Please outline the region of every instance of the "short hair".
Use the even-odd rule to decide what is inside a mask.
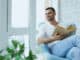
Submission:
[[[48,7],[44,10],[49,10],[50,9],[54,12],[56,12],[54,8],[52,7]]]

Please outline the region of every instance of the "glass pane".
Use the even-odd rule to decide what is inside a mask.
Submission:
[[[12,0],[12,13],[11,22],[11,26],[14,28],[23,28],[28,27],[28,23],[29,11],[29,0]]]
[[[25,56],[28,56],[29,50],[29,39],[28,35],[12,35],[14,36],[10,36],[8,40],[9,41],[9,45],[11,48],[12,44],[11,41],[14,40],[16,40],[20,42],[20,43],[24,43],[25,44],[25,48],[24,52]]]

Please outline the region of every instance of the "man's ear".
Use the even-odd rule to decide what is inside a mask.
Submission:
[[[56,12],[53,12],[54,15],[56,15]]]
[[[56,12],[53,13],[56,15]]]

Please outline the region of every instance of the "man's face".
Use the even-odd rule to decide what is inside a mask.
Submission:
[[[55,16],[55,12],[54,12],[50,9],[46,10],[46,13],[45,14],[48,21],[50,21],[54,20]]]

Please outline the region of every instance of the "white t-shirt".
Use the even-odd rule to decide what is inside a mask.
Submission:
[[[48,23],[45,23],[41,25],[39,29],[39,33],[38,37],[45,37],[46,38],[51,37],[53,32],[54,32],[55,29],[56,28]],[[56,42],[52,42],[47,45],[50,46],[51,46],[56,43],[60,41],[54,41]],[[64,27],[68,27],[64,24],[58,24]]]

